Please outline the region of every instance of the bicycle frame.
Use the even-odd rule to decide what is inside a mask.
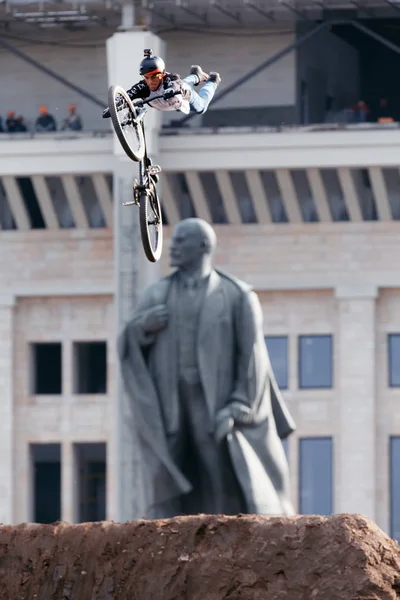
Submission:
[[[148,110],[148,104],[156,99],[163,98],[165,94],[160,94],[148,99],[139,99],[133,103],[134,107],[139,109],[135,120],[138,125],[142,127],[144,140],[145,140],[145,152],[144,156],[142,160],[139,164],[139,187],[147,187],[148,181],[148,176],[147,169],[148,165],[147,148],[144,124],[143,120]],[[181,94],[181,91],[176,91],[171,97]]]
[[[152,159],[148,156],[144,122],[144,118],[152,101],[163,98],[165,92],[146,99],[132,99],[121,86],[111,86],[108,93],[110,108],[110,113],[115,131],[123,149],[129,158],[137,163],[139,168],[138,178],[133,180],[133,196],[132,201],[123,202],[123,206],[137,205],[139,209],[140,230],[144,252],[150,262],[157,262],[161,256],[163,243],[163,233],[162,210],[157,191],[158,175],[162,170],[160,166],[152,163]],[[137,143],[133,148],[124,130],[125,127],[133,128]],[[183,92],[177,91],[166,97],[170,98]],[[118,114],[118,112],[127,109],[127,113]]]

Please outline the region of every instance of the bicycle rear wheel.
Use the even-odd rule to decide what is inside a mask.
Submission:
[[[136,162],[141,161],[145,154],[145,142],[141,123],[138,124],[136,120],[137,116],[137,110],[125,90],[119,86],[110,86],[108,94],[108,105],[114,130],[122,147],[129,158]]]
[[[156,189],[154,184],[150,182],[150,187],[145,191],[139,192],[140,212],[140,227],[143,247],[147,258],[150,262],[157,262],[161,256],[163,244],[163,228],[161,208]]]

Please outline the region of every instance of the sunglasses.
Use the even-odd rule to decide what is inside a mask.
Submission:
[[[162,79],[163,75],[163,74],[159,72],[149,75],[144,75],[145,80],[148,81],[154,81]]]

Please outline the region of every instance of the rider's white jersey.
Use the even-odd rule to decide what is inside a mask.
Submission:
[[[146,98],[149,100],[149,105],[154,108],[161,111],[174,111],[178,110],[186,114],[189,114],[190,110],[189,100],[183,98],[183,95],[180,94],[168,99],[158,98],[152,101],[151,98],[160,94],[160,90],[159,89],[155,91],[150,91],[150,95]],[[189,93],[184,95],[190,96],[190,88],[184,81],[182,84],[182,88],[185,88]]]

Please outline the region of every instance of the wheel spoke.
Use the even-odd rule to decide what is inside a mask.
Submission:
[[[161,212],[154,183],[150,181],[150,189],[141,193],[140,200],[140,221],[143,246],[147,257],[149,261],[154,262],[158,261],[161,256],[163,240],[163,230],[162,225]]]
[[[139,161],[142,159],[145,150],[142,129],[142,125],[137,123],[136,118],[137,114],[136,109],[132,104],[124,89],[118,86],[109,88],[109,106],[113,107],[112,115],[113,126],[121,144],[126,153],[132,160]]]

